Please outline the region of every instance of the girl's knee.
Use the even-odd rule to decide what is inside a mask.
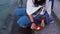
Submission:
[[[26,16],[22,16],[22,18],[21,16],[17,22],[20,26],[28,26],[29,23],[30,25],[30,21],[28,17]]]

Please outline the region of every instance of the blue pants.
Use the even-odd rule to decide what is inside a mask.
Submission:
[[[44,15],[41,15],[34,18],[35,21],[40,20],[38,19],[46,17],[46,21],[48,25],[51,21],[51,20],[47,12],[47,10]]]
[[[21,17],[22,16],[26,15],[26,8],[16,8],[15,11],[16,15]]]
[[[15,11],[16,15],[21,17],[17,20],[17,24],[18,23],[20,27],[25,27],[23,28],[30,26],[31,23],[30,20],[26,15],[26,8],[16,8]]]
[[[30,20],[26,15],[26,13],[25,8],[20,9],[22,8],[18,8],[17,10],[16,8],[16,13],[18,16],[22,16],[18,19],[17,23],[21,26],[19,27],[24,27],[24,28],[29,26],[31,24]],[[50,20],[49,17],[49,16],[47,12],[45,14],[47,22],[48,24]]]

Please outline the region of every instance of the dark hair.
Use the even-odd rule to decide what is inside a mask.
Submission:
[[[38,6],[39,5],[44,5],[46,1],[47,0],[35,0],[34,5]]]

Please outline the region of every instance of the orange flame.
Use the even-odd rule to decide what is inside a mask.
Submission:
[[[42,28],[40,26],[36,26],[36,30],[40,30]]]

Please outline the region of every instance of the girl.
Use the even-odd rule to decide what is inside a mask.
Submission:
[[[31,29],[34,29],[36,24],[38,23],[38,20],[40,20],[41,21],[41,25],[43,27],[45,26],[44,20],[45,21],[46,18],[47,23],[49,23],[50,20],[49,20],[49,14],[47,13],[47,9],[45,9],[47,6],[46,6],[47,5],[46,2],[48,2],[48,0],[39,0],[37,1],[37,0],[27,0],[27,8],[26,9],[24,8],[24,9],[22,8],[21,9],[18,9],[19,12],[18,13],[19,13],[19,15],[24,15],[22,17],[20,16],[19,20],[17,22],[20,25],[20,27],[23,27],[24,28],[28,27],[31,24]],[[50,13],[50,12],[49,12]],[[40,19],[41,19],[41,20]],[[37,21],[37,22],[36,22]]]
[[[46,2],[46,0],[29,0],[27,3],[27,4],[29,4],[29,5],[27,5],[27,13],[29,17],[31,22],[33,24],[31,25],[31,29],[34,29],[35,28],[35,24],[37,23],[35,21],[37,21],[42,18],[42,15],[44,15],[46,13],[44,12],[44,7]],[[41,20],[41,25],[43,27],[45,26],[44,20],[45,20],[45,16],[43,16],[43,19]],[[39,15],[37,16],[37,15]],[[29,3],[30,3],[30,4]],[[40,17],[40,18],[39,18]],[[38,18],[38,19],[37,18]]]

